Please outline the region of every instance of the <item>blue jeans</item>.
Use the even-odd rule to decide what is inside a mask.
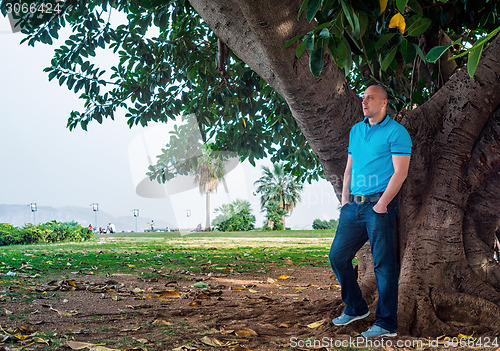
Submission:
[[[352,260],[359,249],[369,240],[373,259],[377,287],[379,296],[375,316],[375,324],[392,332],[397,332],[398,277],[398,269],[394,245],[394,227],[397,210],[397,201],[395,198],[388,206],[388,212],[383,214],[376,213],[373,209],[373,203],[362,203],[350,202],[344,205],[341,210],[338,228],[330,250],[329,257],[332,268],[341,286],[341,297],[346,306],[344,310],[345,314],[353,316],[365,314],[368,310],[367,304],[363,298],[355,274],[352,264]]]

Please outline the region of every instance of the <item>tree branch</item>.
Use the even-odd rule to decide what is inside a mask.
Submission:
[[[277,1],[268,0],[248,1],[213,0],[208,2],[199,0],[190,0],[191,4],[220,39],[224,41],[231,49],[236,54],[285,98],[296,121],[311,147],[321,161],[326,175],[338,192],[341,188],[343,171],[347,155],[348,134],[351,126],[362,118],[361,101],[349,87],[347,82],[329,54],[326,54],[325,65],[320,78],[315,78],[310,72],[306,53],[298,60],[295,56],[296,43],[283,51],[283,46],[291,37],[312,30],[315,26],[307,22],[304,16],[296,20],[302,0],[287,1],[283,0]]]

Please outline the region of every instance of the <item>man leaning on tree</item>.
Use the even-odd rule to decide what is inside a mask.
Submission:
[[[333,270],[341,286],[341,296],[345,306],[343,313],[332,321],[334,325],[345,325],[368,316],[370,312],[360,290],[352,264],[356,252],[369,240],[370,242],[379,297],[375,313],[375,324],[361,335],[365,337],[397,336],[398,273],[398,269],[394,245],[394,231],[397,212],[397,201],[396,196],[408,174],[412,142],[406,129],[387,115],[388,96],[386,91],[382,86],[372,85],[365,90],[362,102],[364,120],[354,125],[350,132],[347,163],[344,175],[342,197],[342,205],[338,228],[330,250],[329,258]]]

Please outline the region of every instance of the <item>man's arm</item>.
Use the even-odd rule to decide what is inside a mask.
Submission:
[[[402,186],[406,178],[407,178],[410,160],[410,155],[393,155],[392,158],[394,170],[394,173],[391,178],[386,189],[381,197],[378,202],[374,205],[373,210],[378,213],[383,213],[387,212],[387,206],[393,199],[397,194]]]
[[[349,202],[350,192],[351,173],[352,169],[352,156],[348,154],[348,158],[344,174],[343,184],[342,197],[342,201],[341,205],[343,206],[347,203]]]

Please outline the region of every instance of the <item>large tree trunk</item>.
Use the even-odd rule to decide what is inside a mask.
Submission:
[[[500,35],[485,50],[473,80],[463,70],[453,75],[441,89],[425,104],[417,109],[398,116],[398,120],[408,128],[414,144],[409,176],[400,194],[400,212],[398,250],[401,265],[399,315],[399,333],[423,336],[462,332],[486,332],[496,330],[500,317],[500,265],[493,263],[493,234],[499,231],[500,179],[499,112],[494,113],[500,106]],[[268,0],[254,1],[232,0],[190,0],[191,4],[221,40],[286,99],[293,115],[313,150],[318,156],[335,191],[340,193],[347,154],[348,133],[352,125],[362,119],[361,102],[351,89],[329,55],[325,59],[325,67],[320,77],[316,78],[310,73],[306,55],[297,61],[293,47],[283,51],[282,47],[287,40],[295,35],[308,32],[312,26],[303,17],[297,22],[297,14],[302,0]],[[360,253],[360,280],[365,297],[373,305],[376,301],[375,280],[369,254],[365,246]]]

